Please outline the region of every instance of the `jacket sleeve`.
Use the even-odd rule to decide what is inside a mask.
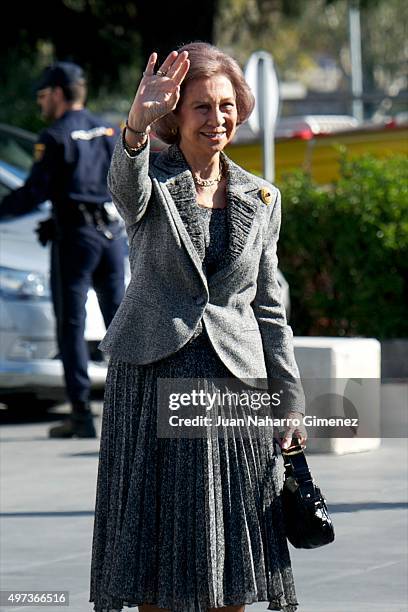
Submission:
[[[0,210],[0,217],[4,218],[18,216],[25,214],[33,210],[41,203],[52,197],[51,188],[52,180],[55,179],[55,173],[57,165],[61,155],[60,146],[48,132],[44,131],[37,142],[34,147],[35,155],[34,153],[35,160],[28,177],[23,186],[6,196],[1,203]]]
[[[119,138],[115,146],[108,174],[108,187],[113,199],[113,201],[128,227],[141,220],[144,214],[151,196],[152,188],[152,184],[149,175],[149,157],[150,149],[149,142],[134,156],[130,156],[125,150],[123,144],[123,138]]]
[[[305,413],[303,388],[301,384],[299,372],[294,355],[292,328],[287,323],[285,310],[277,277],[278,260],[277,255],[277,249],[281,220],[281,198],[279,190],[275,189],[277,195],[271,212],[263,246],[257,281],[257,293],[252,305],[261,334],[268,378],[272,381],[281,383],[284,391],[282,409],[286,414],[289,409]]]

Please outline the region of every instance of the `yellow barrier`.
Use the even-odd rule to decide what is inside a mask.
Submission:
[[[310,171],[314,180],[321,184],[326,184],[338,178],[340,153],[337,147],[344,146],[351,157],[370,153],[376,157],[386,157],[392,155],[408,155],[408,125],[403,127],[373,128],[361,129],[326,135],[316,135],[308,140],[293,137],[277,139],[275,145],[276,171],[276,182],[280,181],[285,173],[294,169],[304,169]],[[262,151],[260,142],[231,144],[226,151],[230,158],[247,170],[262,176]]]

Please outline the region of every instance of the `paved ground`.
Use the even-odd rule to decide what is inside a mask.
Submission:
[[[72,612],[90,612],[93,608],[88,602],[89,571],[98,451],[98,441],[56,441],[46,439],[46,430],[58,414],[34,421],[26,416],[14,420],[7,416],[7,411],[0,411],[2,445],[1,450],[2,484],[2,537],[1,554],[2,589],[66,590],[70,592],[70,608],[45,608],[54,612],[66,609]],[[310,551],[290,549],[301,612],[407,612],[407,567],[407,480],[408,448],[407,439],[383,439],[380,450],[341,456],[311,454],[309,458],[310,467],[328,500],[336,529],[336,542],[326,547]],[[252,612],[266,610],[268,604],[262,603],[246,608]],[[32,610],[40,608],[17,607],[12,610]],[[58,412],[67,411],[63,405]]]

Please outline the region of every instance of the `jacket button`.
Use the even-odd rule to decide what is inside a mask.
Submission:
[[[197,296],[196,298],[195,296],[195,302],[197,306],[204,306],[206,304],[206,300],[205,298],[201,296]]]

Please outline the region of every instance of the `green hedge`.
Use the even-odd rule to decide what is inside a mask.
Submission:
[[[343,155],[340,177],[337,182],[325,188],[317,186],[306,173],[298,172],[286,176],[280,187],[282,192],[282,225],[279,252],[280,268],[290,284],[292,308],[291,323],[296,335],[364,336],[382,339],[408,336],[408,159],[401,157],[378,159],[368,156],[352,160]]]

